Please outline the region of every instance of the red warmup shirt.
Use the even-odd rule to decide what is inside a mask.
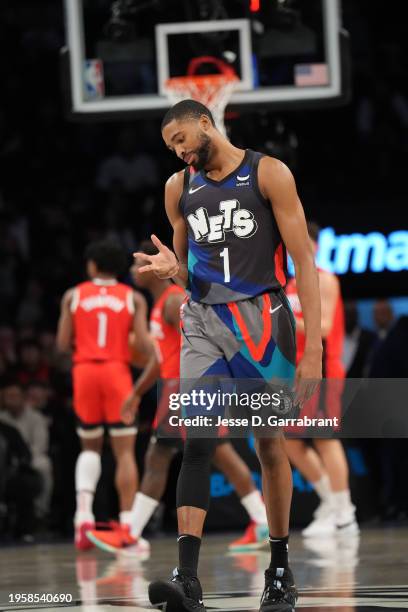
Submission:
[[[150,330],[151,336],[156,340],[160,355],[160,374],[162,379],[178,379],[180,374],[180,335],[178,330],[172,325],[167,322],[164,317],[164,307],[167,300],[172,294],[179,294],[186,295],[184,290],[180,287],[176,285],[170,285],[161,295],[153,307],[150,317]]]
[[[344,334],[344,311],[342,298],[339,292],[335,307],[332,327],[328,335],[323,341],[323,376],[327,378],[344,378],[345,374],[341,359],[343,350]],[[286,288],[286,293],[294,314],[298,318],[303,319],[303,315],[297,291],[296,282],[295,278],[291,278]],[[303,355],[305,344],[305,334],[301,331],[296,330],[297,350],[297,364]]]
[[[134,318],[134,305],[133,292],[130,287],[113,280],[93,279],[92,281],[81,283],[74,288],[71,306],[74,329],[74,363],[101,361],[113,361],[130,362],[130,354],[128,341]]]

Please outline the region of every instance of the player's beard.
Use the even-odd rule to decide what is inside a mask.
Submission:
[[[200,145],[198,149],[194,152],[197,157],[197,161],[192,164],[195,170],[200,170],[204,169],[210,158],[211,152],[211,140],[208,135],[204,133],[200,133],[199,137],[200,141]]]

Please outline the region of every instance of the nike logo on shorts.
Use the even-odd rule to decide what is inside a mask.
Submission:
[[[272,309],[271,307],[270,310],[269,312],[271,313],[271,314],[275,312],[281,308],[282,306],[282,304],[281,304],[276,307]]]

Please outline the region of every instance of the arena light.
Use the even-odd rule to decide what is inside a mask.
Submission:
[[[250,0],[250,8],[249,6],[250,12],[255,13],[260,11],[260,0]]]

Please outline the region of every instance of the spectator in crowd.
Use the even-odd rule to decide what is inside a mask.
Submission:
[[[369,364],[376,338],[374,333],[359,326],[358,313],[355,301],[346,301],[344,305],[345,319],[345,333],[343,354],[342,361],[348,378],[361,378],[368,375]]]
[[[389,420],[384,422],[384,437],[376,442],[376,452],[378,471],[380,478],[380,489],[379,493],[382,519],[391,520],[408,516],[408,493],[406,483],[406,478],[408,470],[408,456],[406,450],[406,438],[408,431],[406,415],[393,415],[393,411],[389,411]],[[408,379],[408,354],[406,349],[408,342],[408,316],[402,316],[392,327],[375,352],[370,371],[370,377],[374,379],[381,379],[377,382],[376,393],[384,394],[383,402],[385,406],[390,400],[389,391],[386,385],[380,382],[382,378]],[[390,319],[389,311],[384,305],[380,307],[387,313],[386,320]],[[397,394],[401,386],[397,384],[393,389]],[[396,404],[400,405],[400,397]]]
[[[2,353],[7,363],[11,365],[15,363],[17,358],[16,354],[15,339],[15,333],[14,329],[10,326],[6,325],[0,325],[0,353]]]
[[[38,336],[38,341],[41,348],[42,355],[45,362],[49,368],[53,368],[57,364],[59,360],[57,350],[56,352],[55,333],[50,330],[42,330]]]
[[[16,322],[21,325],[38,325],[41,321],[44,315],[43,304],[42,306],[43,290],[41,283],[36,279],[32,279],[28,282],[25,294],[17,311]]]
[[[6,359],[3,353],[1,351],[0,354],[0,387],[3,385],[7,377],[8,369],[8,364]]]
[[[0,524],[0,536],[2,536],[2,525],[7,527],[7,533],[12,535],[18,539],[22,539],[27,542],[32,541],[36,526],[34,503],[41,493],[43,485],[41,475],[31,466],[31,454],[29,449],[18,430],[14,427],[5,423],[0,420],[0,505],[1,509]]]
[[[41,414],[46,418],[51,418],[50,398],[52,392],[50,387],[45,383],[38,381],[31,381],[26,388],[26,404],[28,407]]]
[[[382,299],[376,301],[373,308],[373,315],[377,331],[378,338],[381,342],[385,339],[392,326],[394,322],[394,313],[391,304],[386,299]]]
[[[53,484],[52,464],[48,452],[49,440],[48,423],[44,416],[27,405],[25,395],[21,386],[17,383],[9,383],[3,388],[2,397],[2,410],[0,413],[0,420],[4,423],[13,427],[18,430],[28,447],[31,455],[31,466],[40,473],[43,481],[43,485],[41,494],[36,501],[36,512],[38,518],[45,518],[49,511],[50,502]]]
[[[380,346],[380,350],[376,351],[373,360],[370,371],[370,376],[376,378],[408,378],[408,354],[407,350],[408,342],[408,316],[401,316],[392,327]]]
[[[42,382],[49,382],[49,368],[43,359],[40,346],[36,339],[22,341],[19,347],[19,359],[17,367],[17,379],[23,386],[33,381]]]

